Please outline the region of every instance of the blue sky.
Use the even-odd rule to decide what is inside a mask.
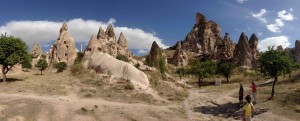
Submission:
[[[22,38],[27,42],[29,46],[35,41],[43,45],[43,47],[48,47],[58,36],[59,28],[64,21],[68,22],[71,33],[74,37],[76,42],[81,42],[86,43],[92,34],[96,34],[100,25],[105,28],[108,23],[113,23],[117,34],[122,31],[125,31],[125,35],[129,42],[129,47],[141,53],[148,51],[153,40],[160,41],[160,45],[165,47],[174,45],[178,40],[183,40],[187,34],[192,28],[195,22],[195,12],[203,13],[207,18],[216,22],[222,29],[222,37],[227,31],[236,44],[241,33],[244,32],[250,37],[252,33],[256,33],[261,43],[260,49],[273,44],[282,44],[286,47],[294,47],[294,43],[296,39],[300,39],[300,26],[299,22],[300,12],[300,1],[296,0],[269,0],[146,0],[131,0],[129,1],[121,0],[50,0],[46,1],[38,0],[2,0],[0,10],[0,33],[6,32]]]

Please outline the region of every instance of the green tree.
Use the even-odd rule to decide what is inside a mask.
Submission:
[[[67,69],[67,65],[66,62],[60,62],[54,65],[57,70],[58,73],[62,72]]]
[[[166,60],[165,56],[160,56],[159,61],[159,66],[160,72],[162,75],[162,77],[165,77],[165,74],[167,70],[166,63],[165,58]]]
[[[43,72],[47,67],[48,69],[48,65],[45,59],[40,59],[35,66],[37,68],[41,71],[41,75],[42,74],[42,70]]]
[[[219,62],[217,69],[217,73],[221,74],[222,75],[227,79],[227,83],[229,83],[229,79],[232,75],[236,66],[232,63],[228,62],[221,62],[220,64]]]
[[[175,73],[177,73],[179,75],[180,79],[187,74],[187,70],[184,68],[178,68]]]
[[[29,71],[27,70],[32,68],[32,57],[28,54],[27,54],[21,63],[22,65],[22,69],[25,69],[25,71]]]
[[[2,65],[3,82],[6,82],[6,75],[10,70],[13,66],[19,63],[24,59],[27,54],[27,46],[20,38],[16,38],[12,36],[8,36],[5,34],[4,36],[3,33],[0,37],[0,65]]]
[[[83,52],[79,52],[78,51],[77,56],[74,63],[75,64],[81,63],[82,59],[83,59],[84,53]]]
[[[198,59],[194,59],[193,61],[192,59],[190,66],[191,64],[190,70],[189,68],[189,73],[198,77],[198,82],[200,87],[202,85],[202,81],[206,78],[208,78],[212,76],[216,73],[217,66],[216,63],[210,60],[205,60],[207,61],[202,62]]]
[[[258,62],[260,66],[259,70],[262,75],[269,77],[274,78],[272,89],[271,98],[275,97],[274,96],[275,85],[278,80],[278,76],[290,74],[292,71],[299,68],[299,65],[289,57],[289,55],[284,51],[280,51],[272,49],[274,48],[269,48],[269,50],[261,54],[260,59],[259,57]]]

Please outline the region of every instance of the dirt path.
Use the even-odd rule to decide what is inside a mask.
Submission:
[[[236,93],[237,90],[238,92],[238,87],[232,89],[228,91],[221,92],[213,89],[208,88],[198,89],[192,88],[188,91],[190,91],[190,97],[182,103],[183,106],[187,113],[188,120],[195,121],[203,121],[226,120],[226,121],[230,120],[234,121],[237,120],[241,120],[241,115],[242,111],[240,107],[239,106],[238,99],[232,97],[232,95]],[[258,121],[272,120],[273,121],[293,121],[287,118],[278,116],[269,111],[268,110],[261,107],[256,107],[255,114],[255,118],[254,116],[253,120]],[[225,88],[221,86],[219,87],[213,87],[216,88]]]

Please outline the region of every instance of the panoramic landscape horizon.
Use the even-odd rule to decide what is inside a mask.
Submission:
[[[104,0],[75,1],[65,0],[38,1],[34,0],[1,0],[0,15],[0,121],[239,121],[298,121],[300,117],[300,40],[299,7],[300,1],[290,0],[274,0],[270,1],[250,0],[156,0],[134,0],[130,1]]]

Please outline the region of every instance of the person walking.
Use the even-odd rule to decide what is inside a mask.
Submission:
[[[256,104],[256,100],[257,92],[256,85],[252,80],[252,91],[253,101],[254,99],[253,103]]]
[[[245,121],[252,121],[252,119],[254,115],[254,107],[251,101],[251,99],[250,95],[247,95],[245,98],[247,102],[248,103],[244,105],[243,108],[242,120]]]
[[[243,97],[244,91],[243,86],[240,82],[239,96],[239,100],[241,108],[243,105]]]

